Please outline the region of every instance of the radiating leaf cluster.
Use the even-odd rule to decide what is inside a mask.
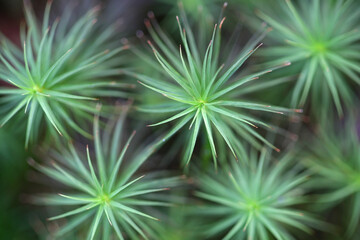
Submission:
[[[269,156],[264,150],[261,154],[260,159],[258,159],[257,152],[254,151],[249,154],[249,165],[244,166],[233,160],[231,165],[216,175],[212,174],[201,174],[198,179],[200,189],[195,195],[210,202],[200,208],[198,215],[203,222],[207,224],[204,233],[206,237],[215,237],[217,239],[224,234],[222,239],[226,240],[231,239],[281,239],[285,240],[298,239],[290,232],[293,228],[310,233],[312,232],[311,227],[319,225],[319,221],[309,214],[299,211],[296,205],[306,202],[302,190],[302,184],[306,181],[308,177],[306,173],[300,173],[298,168],[293,166],[294,160],[294,156],[291,152],[286,154],[275,163],[271,163]]]
[[[279,0],[276,7],[263,12],[259,12],[259,16],[274,28],[273,34],[269,35],[277,44],[265,50],[261,53],[271,59],[270,64],[287,60],[301,67],[301,71],[293,71],[299,75],[292,94],[292,106],[302,106],[310,102],[315,113],[326,116],[328,108],[334,102],[340,116],[343,112],[342,101],[348,106],[352,104],[352,93],[351,86],[347,79],[360,84],[359,49],[360,32],[357,26],[360,20],[359,7],[359,2],[351,0],[346,1],[338,0],[311,0],[298,1],[298,4],[293,4],[291,0]]]
[[[343,203],[347,210],[344,214],[347,220],[344,224],[347,230],[347,236],[351,236],[359,226],[360,222],[360,149],[360,137],[355,123],[350,120],[346,120],[344,125],[337,125],[338,130],[333,130],[336,124],[326,124],[320,131],[320,136],[316,141],[311,143],[311,153],[306,160],[309,167],[314,173],[311,186],[315,188],[324,190],[324,194],[319,197],[319,204],[329,204],[333,206]]]
[[[164,78],[154,78],[150,75],[132,74],[146,87],[164,96],[162,104],[149,104],[138,107],[142,111],[150,113],[167,114],[168,118],[151,126],[162,125],[176,120],[176,123],[165,137],[164,141],[187,125],[191,131],[191,136],[186,147],[186,153],[182,161],[183,165],[187,165],[191,159],[200,131],[206,131],[215,165],[216,168],[217,151],[215,146],[214,131],[219,131],[222,141],[226,142],[235,157],[240,156],[244,154],[243,144],[239,138],[261,149],[261,142],[277,149],[255,130],[259,126],[271,129],[270,125],[251,115],[252,111],[277,113],[281,114],[295,111],[279,107],[275,107],[264,104],[245,101],[243,95],[264,88],[263,83],[255,84],[250,87],[246,84],[279,67],[288,66],[289,62],[273,68],[237,78],[237,72],[261,44],[254,48],[263,35],[256,39],[236,57],[234,61],[226,66],[219,63],[221,51],[220,46],[220,32],[225,18],[215,25],[210,42],[207,47],[197,44],[194,34],[184,14],[184,28],[177,17],[182,43],[179,50],[159,27],[154,18],[146,22],[149,32],[157,46],[148,41],[161,68],[154,67],[154,70],[163,71]]]
[[[41,166],[32,161],[30,162],[40,171],[71,189],[68,193],[60,193],[56,195],[49,194],[37,197],[35,203],[57,206],[58,210],[62,206],[69,206],[71,210],[51,218],[50,220],[69,218],[68,223],[55,234],[60,237],[67,233],[76,231],[83,226],[88,230],[87,239],[109,239],[116,236],[120,239],[124,239],[126,235],[131,239],[148,239],[148,235],[144,230],[149,228],[146,223],[145,218],[158,220],[146,213],[150,207],[159,206],[169,206],[168,200],[159,192],[166,190],[163,186],[171,187],[177,185],[178,177],[166,178],[168,177],[158,178],[153,173],[148,176],[136,176],[136,172],[142,164],[154,150],[154,146],[148,146],[134,151],[132,158],[124,163],[126,152],[134,134],[128,139],[121,151],[118,150],[121,142],[120,136],[123,130],[124,115],[117,120],[116,125],[110,124],[107,129],[111,131],[105,133],[100,141],[98,117],[95,118],[94,127],[94,141],[96,164],[94,166],[88,146],[87,150],[87,157],[81,154],[70,144],[68,149],[61,149],[61,152],[55,152],[56,163],[53,163],[53,167]]]
[[[70,21],[73,11],[67,11],[50,25],[50,10],[51,6],[50,1],[46,7],[42,23],[40,24],[35,17],[30,5],[25,5],[26,25],[21,30],[21,39],[24,48],[20,49],[14,44],[1,35],[0,62],[0,79],[7,82],[9,86],[0,88],[0,104],[1,126],[16,116],[27,119],[26,144],[37,137],[44,128],[45,120],[49,127],[46,127],[53,136],[57,136],[56,132],[69,138],[69,128],[89,137],[91,136],[83,129],[85,121],[92,118],[92,114],[96,111],[94,100],[99,97],[108,96],[124,96],[124,92],[116,90],[126,85],[114,82],[111,77],[118,74],[117,66],[120,58],[118,54],[124,50],[127,46],[114,48],[114,43],[110,40],[115,31],[115,25],[103,30],[96,29],[96,19],[99,8],[92,9],[74,22]],[[93,39],[95,32],[97,37]],[[112,50],[107,50],[108,46]]]

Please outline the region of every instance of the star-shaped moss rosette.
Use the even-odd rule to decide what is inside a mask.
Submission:
[[[131,159],[125,161],[129,145],[134,136],[134,132],[129,138],[121,151],[118,150],[121,142],[120,136],[123,131],[124,114],[122,115],[115,124],[108,125],[109,132],[104,132],[102,139],[99,133],[99,117],[94,118],[94,140],[96,163],[94,167],[89,148],[86,149],[87,156],[80,154],[70,143],[68,149],[61,148],[61,152],[54,152],[55,160],[52,167],[42,166],[31,160],[30,164],[46,175],[71,189],[68,193],[48,194],[34,197],[33,202],[37,204],[54,206],[58,209],[65,206],[69,211],[50,218],[52,220],[67,218],[68,222],[65,226],[61,226],[55,236],[61,237],[67,233],[73,233],[82,229],[87,230],[87,239],[128,239],[148,239],[146,218],[156,220],[158,219],[148,214],[154,206],[169,206],[170,204],[165,195],[159,193],[178,184],[180,177],[158,177],[161,175],[154,173],[149,173],[147,177],[135,175],[139,168],[154,151],[154,145],[149,145],[144,148],[132,151]],[[80,235],[81,239],[85,239],[85,235]]]
[[[275,60],[270,60],[269,64],[289,60],[296,66],[300,66],[300,71],[293,72],[299,75],[292,94],[292,106],[303,106],[309,101],[315,113],[326,116],[328,107],[334,104],[340,116],[344,113],[342,103],[348,106],[353,103],[351,83],[360,84],[359,74],[360,72],[358,52],[360,48],[360,32],[358,28],[360,17],[358,10],[359,2],[355,1],[329,0],[298,1],[296,5],[290,0],[279,0],[278,7],[257,13],[261,18],[272,26],[275,30],[268,36],[277,44],[264,50],[261,54]]]
[[[326,208],[330,208],[341,204],[346,210],[340,215],[345,217],[340,219],[346,230],[346,236],[350,239],[356,230],[359,230],[360,218],[360,147],[360,137],[357,132],[356,125],[353,121],[347,120],[337,126],[333,123],[324,124],[320,130],[320,136],[316,141],[311,143],[312,154],[304,159],[308,167],[313,171],[314,175],[312,178],[310,186],[316,189],[321,189],[322,195],[317,199],[319,204]],[[337,130],[334,130],[335,125]]]
[[[69,138],[69,129],[73,130],[87,137],[91,137],[83,127],[96,111],[96,98],[107,96],[122,97],[126,95],[123,91],[119,91],[119,87],[125,87],[129,84],[115,82],[112,77],[119,74],[118,66],[119,54],[128,47],[125,46],[107,50],[106,47],[113,47],[112,35],[115,31],[115,25],[110,26],[106,29],[99,29],[94,26],[99,8],[94,8],[74,22],[69,21],[73,12],[68,11],[50,25],[50,13],[51,1],[46,6],[43,21],[40,25],[36,18],[30,5],[25,4],[26,28],[22,28],[21,37],[24,47],[20,49],[14,44],[2,36],[0,52],[0,79],[10,84],[10,87],[0,87],[0,102],[1,126],[17,117],[22,118],[24,123],[27,118],[26,145],[40,134],[41,130],[45,128],[55,137],[62,135]]]
[[[234,161],[228,168],[224,168],[216,174],[201,174],[198,179],[199,189],[195,194],[198,197],[207,201],[196,210],[195,213],[203,223],[201,225],[205,226],[204,234],[204,238],[225,239],[223,240],[235,239],[239,240],[244,239],[270,239],[287,240],[296,239],[292,231],[297,230],[301,232],[312,233],[312,227],[321,227],[323,223],[310,214],[299,209],[298,205],[306,202],[306,200],[302,186],[309,176],[305,172],[301,173],[294,163],[294,154],[290,152],[284,155],[276,162],[271,162],[269,156],[264,149],[259,159],[257,151],[250,152],[248,161],[250,165],[244,165]]]
[[[244,100],[244,95],[262,88],[262,83],[257,83],[253,80],[280,67],[288,66],[291,62],[285,62],[279,66],[241,77],[237,77],[237,72],[244,63],[262,44],[255,47],[259,40],[263,37],[267,30],[238,55],[234,61],[227,65],[219,64],[221,51],[220,46],[220,31],[225,19],[224,17],[220,23],[215,25],[210,43],[206,46],[198,45],[189,25],[186,20],[184,28],[177,17],[182,43],[178,51],[171,41],[159,27],[154,18],[150,18],[150,21],[146,21],[146,25],[158,48],[150,40],[149,43],[160,66],[154,67],[154,71],[161,71],[165,77],[155,79],[151,74],[143,75],[139,73],[128,73],[139,79],[140,84],[163,96],[163,102],[156,104],[148,104],[137,108],[141,111],[150,113],[167,114],[168,118],[150,126],[157,126],[177,120],[171,131],[164,137],[164,142],[187,124],[191,132],[191,136],[186,147],[186,153],[182,161],[182,165],[187,165],[191,159],[198,136],[203,126],[209,141],[215,166],[217,165],[217,155],[213,130],[220,132],[222,141],[225,141],[235,157],[240,156],[244,153],[243,143],[238,141],[238,137],[259,148],[264,143],[278,150],[255,130],[259,126],[271,129],[271,125],[252,116],[251,112],[267,112],[279,114],[298,112],[302,110],[278,107],[265,104],[251,102]],[[254,81],[250,88],[247,83]],[[205,52],[202,57],[201,52]]]

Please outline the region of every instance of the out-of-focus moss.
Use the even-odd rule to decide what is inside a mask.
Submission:
[[[16,135],[15,129],[4,128],[0,129],[0,196],[0,239],[23,240],[30,239],[34,239],[35,235],[30,224],[30,215],[26,205],[22,202],[21,198],[23,190],[26,188],[26,181],[25,176],[27,168],[28,168],[26,160],[28,155],[24,148],[24,141]]]

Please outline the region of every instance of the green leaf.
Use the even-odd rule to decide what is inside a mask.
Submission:
[[[65,213],[54,217],[49,218],[50,221],[66,217],[77,214],[81,213],[85,211],[87,211],[99,205],[99,203],[90,203],[88,204],[71,211]]]
[[[132,208],[126,206],[117,202],[113,202],[112,205],[113,206],[120,209],[130,213],[132,213],[145,217],[155,220],[159,220],[158,219],[149,215],[143,213],[139,211]]]
[[[104,211],[104,207],[103,206],[99,206],[97,213],[94,219],[91,227],[89,232],[90,234],[88,238],[88,239],[93,240],[95,236],[95,234],[98,228],[98,226]]]
[[[202,108],[201,109],[202,117],[203,117],[207,133],[210,144],[211,149],[214,161],[215,168],[217,168],[217,163],[216,161],[217,155],[214,142],[212,133],[211,128],[211,126],[207,116],[207,113],[204,107]]]

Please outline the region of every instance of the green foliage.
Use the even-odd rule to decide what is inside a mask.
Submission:
[[[190,206],[186,205],[181,205],[170,208],[166,215],[163,221],[157,222],[152,220],[150,223],[153,229],[152,232],[153,239],[162,240],[185,240],[183,239],[190,240],[196,240],[201,239],[201,233],[200,233],[197,220],[193,218],[192,213],[193,211],[192,206]]]
[[[211,0],[207,2],[203,0],[185,0],[181,1],[157,0],[162,4],[167,4],[174,5],[174,8],[178,9],[176,5],[181,5],[181,7],[183,7],[186,13],[195,15],[199,13],[199,8],[201,8],[201,10],[205,10],[208,14],[207,9],[204,9],[202,8],[209,6],[205,3],[212,5],[214,4],[214,0]]]
[[[232,165],[215,175],[213,174],[209,175],[203,174],[198,177],[200,190],[195,195],[214,204],[209,203],[198,210],[201,217],[201,221],[210,221],[203,232],[208,237],[214,237],[226,231],[225,239],[273,239],[271,238],[287,240],[296,239],[291,233],[290,229],[298,229],[305,232],[312,233],[311,227],[320,226],[321,223],[312,216],[297,209],[296,205],[300,204],[305,202],[305,197],[303,192],[302,185],[308,178],[307,173],[301,173],[294,163],[295,158],[292,152],[285,154],[275,163],[271,163],[268,153],[264,150],[258,160],[257,152],[252,151],[249,156],[249,165],[240,165],[238,162],[232,161]]]
[[[152,239],[161,240],[236,239],[263,240],[328,239],[360,239],[360,130],[354,120],[358,117],[351,114],[358,102],[354,93],[360,86],[360,35],[358,28],[360,17],[360,3],[355,0],[229,0],[229,4],[218,0],[185,0],[125,1],[109,0],[79,1],[77,8],[70,2],[58,18],[53,17],[51,1],[46,5],[42,20],[38,21],[27,0],[25,4],[25,21],[22,25],[18,44],[10,26],[18,23],[5,25],[8,38],[0,34],[0,211],[0,233],[1,239],[56,239]],[[148,6],[154,3],[153,10],[161,15],[158,23],[152,11],[148,12],[145,24],[148,34],[138,30],[136,34],[140,41],[123,34],[120,29],[137,29],[137,16],[145,11],[140,2]],[[136,128],[146,123],[151,126],[139,136],[140,144],[132,144],[135,132],[127,139],[122,139],[129,128]],[[133,94],[124,88],[136,86],[119,80],[121,74],[138,80],[141,87]],[[166,171],[177,167],[179,159],[186,175],[178,177]],[[46,176],[37,176],[23,160],[33,157],[44,162],[28,161],[31,165]],[[27,203],[45,206],[51,217],[46,221],[41,210]],[[189,184],[183,190],[168,192],[169,187],[178,187],[181,181]],[[323,219],[337,225],[333,226],[321,221],[310,212],[321,213]],[[265,49],[258,50],[265,36],[269,36]],[[280,155],[275,145],[284,146],[288,151]],[[0,16],[0,29],[10,19]],[[132,113],[128,126],[124,125],[127,112]],[[298,107],[309,109],[304,116],[300,116]],[[101,119],[99,98],[105,102]],[[88,8],[96,2],[105,2],[101,7]],[[308,133],[307,129],[314,129],[320,137]],[[344,117],[339,124],[332,122],[339,116]],[[89,139],[95,143],[89,147],[83,144]],[[187,168],[192,158],[196,168]],[[81,8],[91,9],[81,14],[77,11]],[[124,102],[135,102],[138,106],[132,107]],[[282,119],[290,115],[289,121],[284,125]],[[276,139],[277,134],[289,139]],[[227,18],[222,17],[227,7]]]
[[[275,41],[277,45],[264,50],[261,54],[275,60],[269,61],[272,64],[286,60],[290,61],[295,65],[297,64],[301,66],[301,72],[295,71],[294,74],[299,74],[298,80],[295,84],[291,102],[293,106],[302,106],[309,102],[309,96],[311,93],[311,103],[314,113],[319,113],[325,117],[327,111],[323,111],[334,102],[340,116],[343,113],[342,100],[348,107],[352,102],[352,94],[351,87],[346,80],[346,77],[357,84],[360,84],[359,74],[360,72],[358,51],[360,50],[358,24],[360,19],[358,4],[351,0],[347,1],[337,0],[333,1],[327,0],[299,1],[299,5],[295,5],[289,0],[279,0],[278,7],[272,9],[281,10],[267,13],[259,12],[259,16],[274,28],[274,33],[268,35]]]
[[[33,212],[26,206],[18,204],[23,200],[21,195],[23,190],[24,182],[28,166],[25,161],[28,157],[23,146],[23,140],[17,133],[15,128],[10,128],[7,126],[0,129],[0,167],[1,171],[0,178],[0,235],[2,239],[24,239],[35,238],[35,234],[33,234],[29,219]]]
[[[161,5],[165,4],[171,7],[169,14],[168,12],[167,24],[170,24],[172,22],[173,16],[178,15],[179,9],[188,15],[192,17],[198,21],[198,24],[203,24],[208,23],[213,21],[213,15],[214,9],[218,8],[225,1],[213,0],[184,0],[180,1],[166,0],[157,0]],[[225,2],[226,6],[228,4]]]
[[[35,199],[35,203],[58,206],[71,206],[72,210],[48,219],[53,220],[75,216],[55,234],[61,236],[66,233],[73,232],[88,220],[92,219],[88,232],[87,239],[94,239],[97,233],[102,229],[102,237],[96,239],[109,239],[115,232],[118,239],[124,239],[124,235],[136,239],[140,238],[149,239],[144,231],[146,225],[144,218],[158,220],[146,213],[145,209],[154,206],[168,206],[169,204],[159,192],[166,190],[163,186],[171,187],[178,183],[178,177],[166,178],[156,178],[156,174],[151,174],[144,179],[144,176],[134,177],[135,173],[154,150],[154,146],[150,145],[142,149],[134,151],[134,156],[125,164],[124,160],[126,152],[135,132],[129,138],[120,153],[118,149],[123,128],[124,114],[117,122],[115,126],[111,123],[108,127],[109,132],[105,132],[101,142],[99,134],[99,119],[97,115],[94,122],[94,140],[96,160],[96,168],[93,164],[87,146],[87,157],[79,155],[71,143],[68,150],[62,150],[53,154],[59,163],[53,163],[53,167],[39,166],[33,161],[29,162],[40,171],[59,182],[71,188],[73,192],[64,194],[39,196]],[[82,160],[87,158],[87,167]]]
[[[320,131],[320,136],[317,141],[311,144],[311,155],[307,157],[306,161],[308,166],[314,173],[311,186],[317,189],[321,189],[325,191],[318,199],[319,203],[324,206],[328,207],[347,202],[344,206],[348,209],[345,225],[347,228],[347,236],[351,236],[359,226],[360,208],[359,204],[360,200],[360,142],[358,134],[356,130],[356,125],[351,121],[345,121],[343,126],[338,126],[340,131],[334,131],[334,124],[326,124]]]
[[[92,115],[96,110],[94,100],[99,97],[108,96],[124,96],[124,93],[115,89],[127,85],[114,82],[111,77],[118,74],[117,63],[119,59],[118,54],[128,47],[119,47],[110,51],[105,48],[109,47],[113,49],[113,45],[110,41],[115,30],[115,26],[111,26],[99,33],[95,26],[98,8],[94,8],[74,23],[70,23],[71,11],[67,11],[62,17],[55,20],[50,27],[49,20],[51,2],[46,7],[41,27],[38,23],[30,6],[25,4],[25,10],[27,29],[23,27],[21,33],[21,38],[23,42],[23,49],[20,49],[2,36],[2,46],[0,50],[0,78],[12,86],[0,88],[0,112],[2,116],[1,125],[2,126],[17,115],[24,120],[24,113],[20,113],[21,109],[27,116],[26,145],[40,134],[45,120],[49,126],[48,129],[54,137],[58,136],[54,129],[60,134],[69,138],[69,128],[74,130],[87,137],[92,137],[79,125],[84,125],[85,121],[91,119]],[[87,40],[95,35],[99,35],[95,40]]]
[[[237,56],[235,61],[227,66],[223,64],[219,66],[220,45],[220,33],[225,17],[220,23],[215,25],[210,43],[205,50],[202,45],[197,46],[193,33],[186,18],[184,20],[185,26],[184,29],[178,18],[178,22],[182,44],[178,51],[170,40],[158,26],[152,17],[153,26],[146,20],[147,28],[161,52],[149,41],[151,47],[157,60],[162,68],[154,68],[164,74],[163,78],[154,78],[149,75],[133,74],[141,84],[163,96],[163,102],[159,104],[150,104],[138,107],[140,111],[151,113],[167,114],[169,118],[150,126],[157,126],[178,120],[176,124],[164,138],[164,142],[188,123],[191,131],[191,136],[186,147],[186,153],[181,164],[187,165],[191,158],[200,130],[204,125],[210,145],[215,166],[217,166],[217,153],[214,141],[214,131],[218,131],[236,158],[244,154],[243,143],[237,140],[238,136],[255,146],[262,148],[259,142],[264,143],[277,150],[279,150],[253,129],[259,126],[272,129],[270,125],[252,116],[250,111],[267,112],[282,114],[297,111],[280,107],[275,107],[264,104],[245,101],[243,95],[256,91],[265,87],[260,83],[255,83],[250,87],[246,84],[279,67],[288,66],[289,62],[273,68],[241,77],[237,77],[237,72],[244,63],[261,45],[254,48],[260,39],[254,41]],[[204,57],[200,56],[202,51],[205,51]]]

